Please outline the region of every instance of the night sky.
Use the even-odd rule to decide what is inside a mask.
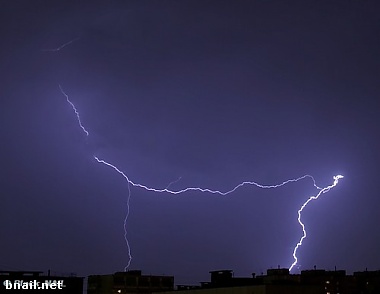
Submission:
[[[116,165],[135,182],[161,189],[180,178],[169,187],[174,190],[195,186],[226,191],[243,181],[251,180],[263,184],[275,184],[307,174],[313,175],[318,185],[324,187],[332,184],[334,175],[341,174],[345,176],[335,188],[307,206],[302,215],[309,235],[298,252],[300,267],[293,272],[313,268],[357,270],[377,270],[380,266],[380,197],[379,190],[380,138],[380,9],[378,1],[226,1],[222,0],[132,1],[9,1],[0,2],[0,139],[1,162],[0,191],[0,270],[50,270],[60,272],[75,272],[79,275],[107,274],[123,270],[128,261],[123,228],[128,192],[127,181],[112,169],[96,162],[94,155]],[[208,270],[233,269],[238,277],[264,272],[269,268],[289,267],[293,261],[292,251],[302,234],[296,212],[308,197],[317,193],[310,178],[276,189],[262,189],[247,185],[227,196],[196,192],[174,195],[131,188],[130,211],[127,227],[133,258],[130,269],[141,269],[143,273],[175,275],[175,283],[195,283],[209,279]],[[83,123],[90,134],[87,138],[79,126],[75,114],[60,90],[60,85],[78,109]]]

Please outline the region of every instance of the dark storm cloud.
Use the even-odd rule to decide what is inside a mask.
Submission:
[[[378,81],[379,71],[378,8],[375,2],[357,3],[343,1],[306,3],[299,1],[107,1],[103,2],[53,1],[16,1],[2,4],[1,29],[1,130],[3,162],[1,181],[2,204],[0,214],[3,253],[0,259],[0,268],[74,270],[82,274],[106,273],[122,269],[128,260],[122,232],[128,186],[123,178],[111,170],[95,162],[94,154],[114,163],[135,181],[162,189],[181,175],[181,180],[170,187],[198,186],[227,190],[243,180],[254,180],[264,184],[276,183],[308,173],[314,175],[320,187],[331,184],[333,175],[341,173],[346,176],[339,186],[305,209],[304,219],[310,234],[299,253],[301,268],[338,266],[349,270],[378,269],[377,249],[380,241],[376,229],[379,209],[377,175],[379,160],[379,100]],[[245,187],[228,197],[196,193],[174,196],[133,189],[128,230],[133,256],[132,267],[153,273],[176,274],[179,282],[195,282],[206,277],[208,270],[231,267],[241,274],[264,271],[267,267],[292,264],[292,248],[302,234],[296,220],[296,211],[307,197],[316,192],[309,180],[275,190],[263,190]],[[70,107],[59,90],[59,83],[79,110],[90,136],[85,138]],[[42,51],[56,48],[72,40],[76,40],[57,52]]]

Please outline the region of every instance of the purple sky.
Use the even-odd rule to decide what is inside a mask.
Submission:
[[[305,208],[303,216],[309,234],[299,252],[300,269],[337,267],[349,270],[379,269],[380,251],[379,215],[380,112],[379,79],[380,75],[379,4],[375,1],[189,1],[3,1],[0,5],[0,87],[1,91],[0,126],[2,163],[0,181],[0,231],[1,235],[0,270],[52,270],[62,272],[76,272],[81,275],[109,273],[122,270],[128,261],[123,228],[128,192],[127,183],[119,174],[92,159],[94,154],[116,165],[134,181],[161,189],[181,177],[180,181],[170,186],[174,190],[196,186],[226,191],[246,179],[269,185],[307,174],[313,175],[319,186],[331,185],[335,174],[345,175],[338,186]],[[130,269],[142,269],[144,273],[176,275],[176,283],[194,283],[208,279],[208,270],[233,269],[238,276],[260,273],[271,267],[289,267],[293,261],[291,253],[303,232],[297,222],[297,210],[308,197],[316,193],[311,180],[303,180],[271,191],[245,186],[227,197],[196,192],[175,195],[154,193],[135,188],[131,190],[131,211],[127,226],[133,258]],[[87,138],[79,127],[74,113],[60,91],[59,83],[77,107],[84,125],[91,135]],[[58,51],[48,51],[71,41],[75,41]]]

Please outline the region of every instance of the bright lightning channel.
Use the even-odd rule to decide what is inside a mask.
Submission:
[[[111,168],[121,175],[127,182],[128,188],[128,194],[126,203],[127,207],[127,213],[123,223],[124,229],[124,237],[127,247],[129,260],[124,270],[128,270],[132,260],[131,248],[127,236],[127,222],[130,211],[131,186],[143,189],[147,191],[159,193],[167,193],[176,195],[192,191],[196,191],[204,193],[219,194],[217,195],[225,196],[234,192],[243,186],[248,185],[252,185],[264,189],[272,189],[281,187],[289,183],[296,182],[307,178],[311,179],[315,188],[319,190],[318,194],[310,197],[306,200],[298,211],[298,222],[302,228],[303,234],[299,241],[294,248],[292,255],[294,259],[294,261],[289,268],[289,272],[298,264],[297,252],[303,241],[307,235],[305,226],[301,219],[301,214],[304,208],[313,200],[317,200],[321,194],[328,192],[338,184],[339,180],[343,178],[342,174],[334,176],[334,180],[333,184],[324,188],[318,187],[313,176],[307,174],[297,178],[289,179],[278,184],[267,185],[263,185],[253,181],[245,181],[240,183],[231,189],[226,191],[214,190],[208,188],[194,187],[189,187],[178,190],[174,190],[168,189],[171,185],[179,181],[181,177],[167,185],[166,188],[162,189],[153,188],[133,181],[122,171],[114,165],[94,155],[94,159],[99,163]],[[60,84],[59,86],[61,93],[65,96],[67,101],[75,112],[79,126],[88,137],[89,133],[82,124],[79,113],[76,108],[62,88]]]
[[[253,185],[260,188],[266,189],[277,188],[285,185],[291,182],[296,182],[306,178],[310,178],[315,182],[314,178],[310,175],[305,175],[295,179],[290,179],[283,182],[279,184],[271,185],[263,185],[253,181],[246,181],[242,182],[231,189],[226,191],[213,190],[208,188],[194,187],[189,187],[179,190],[171,190],[167,188],[161,189],[154,188],[138,183],[136,183],[129,179],[128,176],[114,165],[102,159],[100,159],[96,156],[94,156],[95,160],[99,163],[101,163],[113,169],[125,178],[129,184],[135,187],[141,188],[148,191],[160,193],[168,193],[176,195],[191,191],[206,192],[213,194],[218,194],[222,196],[225,196],[234,192],[239,188],[246,185]],[[317,189],[318,187],[314,184],[314,185]]]
[[[306,200],[298,211],[298,222],[302,228],[303,234],[299,241],[296,245],[293,251],[293,255],[294,261],[289,268],[289,271],[291,271],[298,261],[298,259],[296,255],[297,251],[302,244],[304,239],[307,237],[307,234],[304,223],[301,220],[301,214],[304,209],[311,201],[316,200],[320,197],[320,195],[329,191],[337,185],[339,181],[339,179],[341,179],[345,176],[341,175],[335,175],[337,176],[333,176],[334,180],[333,184],[324,188],[320,190],[318,194],[314,196],[311,196]]]

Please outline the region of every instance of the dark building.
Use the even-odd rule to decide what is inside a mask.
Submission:
[[[354,279],[352,275],[346,275],[346,270],[340,270],[328,271],[320,269],[315,269],[313,270],[307,270],[301,271],[301,283],[305,285],[318,285],[323,286],[324,294],[344,294],[342,293],[351,294],[356,293]]]
[[[268,269],[267,271],[267,275],[262,275],[257,277],[258,281],[259,284],[263,284],[267,285],[272,284],[276,285],[277,284],[286,285],[299,284],[300,280],[300,276],[298,275],[291,275],[288,268],[280,268],[280,267],[276,269]]]
[[[302,271],[301,274],[290,274],[288,269],[280,268],[276,269],[268,269],[266,275],[256,276],[252,273],[252,278],[244,278],[234,277],[233,270],[227,270],[211,271],[211,282],[201,282],[201,286],[186,286],[182,285],[178,287],[175,293],[182,294],[380,294],[380,271],[375,271],[355,272],[354,275],[347,275],[345,270],[326,271],[321,269],[307,270]]]
[[[84,278],[73,276],[50,275],[50,270],[47,275],[44,275],[42,271],[0,271],[0,293],[38,293],[43,293],[50,294],[54,293],[71,294],[83,294],[83,282]]]
[[[155,292],[170,291],[174,290],[174,276],[165,276],[143,275],[140,270],[132,270],[134,271],[120,272],[116,272],[115,274],[105,275],[93,275],[88,277],[88,285],[87,294],[96,294],[131,293],[135,294],[139,293],[148,294]]]
[[[354,284],[356,285],[357,289],[357,293],[364,294],[380,293],[380,270],[376,271],[372,271],[354,272],[353,279],[354,277]]]
[[[235,286],[252,285],[257,284],[257,280],[255,279],[253,274],[252,277],[235,277],[233,271],[231,270],[217,270],[215,271],[210,271],[211,277],[211,282],[202,282],[201,284],[203,288],[212,288],[231,287]]]
[[[321,294],[323,288],[319,285],[304,285],[300,284],[300,275],[290,275],[289,270],[282,268],[276,269],[269,269],[266,275],[257,276],[253,273],[251,277],[235,277],[232,270],[224,270],[210,271],[211,278],[211,282],[201,282],[201,286],[186,286],[182,285],[177,287],[176,293],[182,294]]]

